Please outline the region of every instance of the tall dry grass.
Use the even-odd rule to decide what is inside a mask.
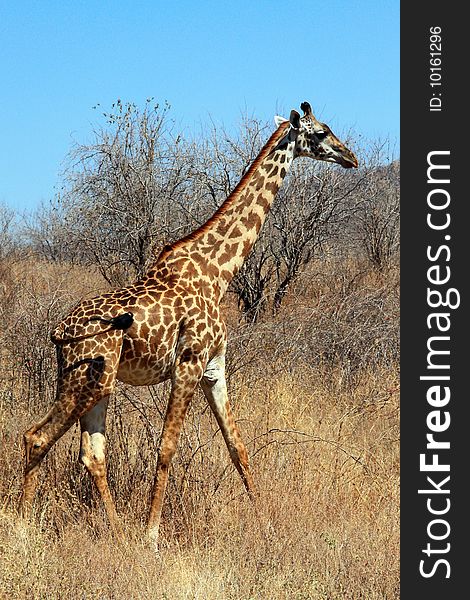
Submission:
[[[0,432],[2,459],[0,470],[0,598],[185,599],[398,599],[399,434],[396,320],[397,294],[396,274],[374,275],[353,262],[323,266],[323,273],[309,274],[289,301],[283,314],[250,327],[239,323],[229,298],[227,308],[233,333],[229,365],[232,404],[248,447],[259,496],[255,506],[247,499],[211,413],[199,393],[195,396],[175,459],[165,505],[158,553],[146,543],[143,531],[156,459],[156,451],[168,386],[147,389],[119,386],[109,414],[109,480],[125,532],[124,541],[112,537],[101,506],[82,466],[77,461],[80,431],[75,426],[51,451],[45,459],[32,522],[26,523],[17,518],[16,507],[21,488],[22,432],[44,411],[54,394],[54,357],[47,333],[66,307],[103,285],[97,276],[73,268],[20,261],[10,267],[11,280],[5,281],[0,302],[4,327],[1,333]]]

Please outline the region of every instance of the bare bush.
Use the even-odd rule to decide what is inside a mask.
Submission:
[[[69,154],[64,188],[51,207],[40,215],[35,233],[30,226],[31,236],[36,245],[47,258],[65,257],[71,261],[96,266],[106,280],[114,285],[122,285],[146,272],[154,258],[154,253],[166,243],[185,233],[184,204],[190,179],[191,161],[181,137],[172,133],[168,117],[169,105],[161,107],[149,99],[142,111],[132,103],[115,102],[110,112],[102,113],[107,123],[96,129],[91,144],[77,143]]]
[[[399,222],[400,196],[399,165],[396,161],[388,166],[377,169],[369,185],[365,196],[366,202],[358,218],[362,245],[369,261],[379,271],[389,267],[398,256],[399,246]]]
[[[397,264],[400,246],[399,227],[400,205],[400,160],[393,160],[393,153],[388,142],[378,140],[370,143],[365,150],[364,159],[367,174],[361,187],[358,191],[360,195],[358,209],[349,221],[344,223],[343,233],[347,236],[349,244],[349,251],[366,258],[374,269],[381,271]]]
[[[98,276],[79,268],[74,268],[67,264],[57,265],[26,256],[10,260],[8,264],[11,280],[4,295],[0,299],[0,317],[3,325],[0,338],[4,362],[6,366],[5,373],[14,373],[15,387],[22,390],[22,401],[29,411],[40,413],[51,404],[55,394],[56,360],[54,347],[50,341],[50,333],[65,312],[73,307],[79,299],[89,294],[99,286],[103,289],[103,283]]]
[[[273,214],[274,228],[277,233],[272,239],[271,245],[276,267],[276,281],[273,299],[273,307],[275,311],[279,309],[288,290],[298,277],[301,270],[317,257],[317,253],[323,250],[325,245],[337,236],[343,225],[356,211],[359,203],[357,191],[363,186],[366,175],[340,171],[328,165],[312,164],[308,170],[295,165],[285,187],[281,189],[279,201],[274,207]]]
[[[4,260],[13,254],[14,251],[18,248],[18,244],[15,240],[16,230],[16,216],[14,211],[5,204],[0,203],[0,261]]]
[[[18,245],[15,241],[15,234],[17,233],[16,224],[16,216],[13,210],[3,204],[0,204],[0,319],[2,316],[2,308],[8,304],[11,294],[11,290],[16,286],[11,274],[11,260],[18,249]]]

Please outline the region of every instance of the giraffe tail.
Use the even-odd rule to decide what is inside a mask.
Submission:
[[[125,312],[114,317],[108,318],[100,316],[95,316],[88,318],[86,322],[81,325],[85,326],[94,321],[108,325],[105,329],[97,328],[90,332],[81,334],[79,330],[70,331],[64,322],[60,323],[51,334],[51,341],[56,345],[61,345],[70,342],[74,342],[105,333],[111,330],[126,330],[134,323],[134,315],[130,312]]]

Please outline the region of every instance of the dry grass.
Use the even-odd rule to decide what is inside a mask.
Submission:
[[[252,506],[231,463],[215,422],[199,394],[195,397],[175,461],[164,510],[159,553],[147,545],[142,535],[155,463],[155,455],[166,391],[165,386],[150,390],[121,387],[109,414],[109,481],[125,528],[125,540],[113,539],[86,474],[77,462],[79,431],[74,427],[46,457],[33,522],[21,522],[14,511],[20,494],[22,460],[21,433],[48,404],[53,388],[49,350],[35,349],[34,378],[17,360],[28,352],[19,335],[16,344],[3,345],[2,369],[6,374],[0,384],[0,433],[2,460],[0,471],[0,597],[59,599],[238,599],[389,600],[399,598],[398,556],[399,552],[399,451],[397,365],[378,361],[346,378],[339,363],[310,360],[306,343],[303,358],[290,361],[288,351],[275,354],[276,368],[261,368],[273,342],[266,323],[253,330],[252,341],[258,334],[258,359],[245,364],[242,343],[248,333],[235,327],[230,385],[234,408],[250,453],[260,499]],[[57,317],[54,307],[92,286],[94,279],[73,275],[74,286],[59,284],[58,269],[42,270],[45,282],[28,302],[20,289],[15,292],[16,304],[10,304],[9,323],[28,323],[24,315],[44,315],[41,331]],[[49,299],[57,297],[59,287],[62,294],[51,309]]]

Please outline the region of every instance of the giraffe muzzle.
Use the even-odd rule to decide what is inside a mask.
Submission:
[[[343,155],[340,164],[345,168],[358,168],[358,161],[355,155],[351,152],[347,155]]]

